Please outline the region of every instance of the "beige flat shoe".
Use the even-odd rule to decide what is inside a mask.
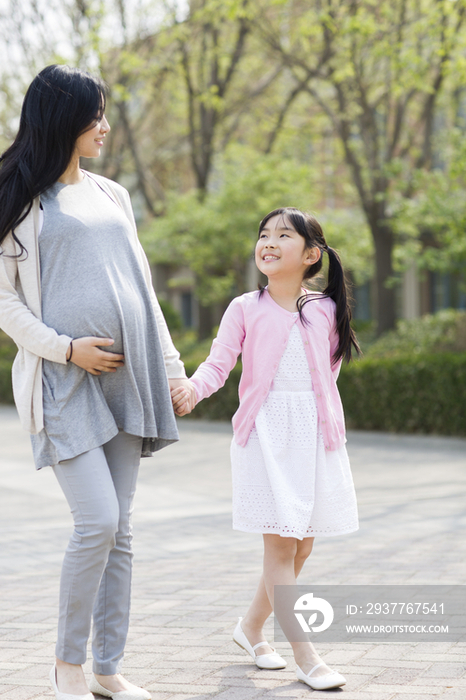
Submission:
[[[70,694],[62,692],[58,689],[57,681],[56,668],[55,664],[50,671],[49,676],[50,681],[55,694],[56,700],[95,700],[95,699],[91,692],[83,695]]]
[[[89,687],[92,692],[107,697],[111,698],[114,700],[151,700],[151,694],[144,689],[134,686],[130,689],[116,692],[113,692],[103,687],[97,680],[93,674],[89,683]]]

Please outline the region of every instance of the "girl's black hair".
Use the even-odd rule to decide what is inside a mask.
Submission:
[[[15,229],[29,214],[34,198],[42,193],[58,180],[70,163],[78,137],[91,128],[103,117],[106,101],[106,88],[104,82],[81,70],[62,65],[50,65],[42,70],[33,80],[27,91],[23,102],[18,133],[13,143],[0,157],[0,245],[10,231],[24,253],[25,248],[15,235]]]
[[[352,315],[348,300],[344,271],[338,253],[327,245],[322,228],[314,216],[292,207],[277,208],[265,216],[259,224],[259,235],[270,219],[276,216],[283,216],[285,223],[289,222],[295,231],[304,238],[306,249],[317,247],[322,251],[318,260],[307,268],[303,280],[309,280],[317,275],[321,271],[323,251],[327,253],[329,258],[329,263],[327,285],[322,294],[334,300],[336,304],[336,327],[339,339],[338,346],[332,359],[333,365],[341,359],[350,362],[353,346],[359,356],[361,351],[354,332],[350,324]],[[308,323],[302,312],[305,304],[322,297],[312,293],[301,296],[297,301],[297,307],[302,323]]]

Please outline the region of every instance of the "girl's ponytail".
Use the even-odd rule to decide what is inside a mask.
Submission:
[[[336,304],[336,329],[338,334],[339,340],[338,346],[333,356],[332,360],[334,364],[343,358],[347,363],[351,360],[352,350],[352,345],[359,356],[361,351],[354,332],[350,324],[352,316],[351,309],[348,302],[346,284],[344,272],[340,258],[337,252],[326,244],[323,248],[327,253],[329,258],[328,279],[326,288],[324,289],[323,294],[333,299]]]

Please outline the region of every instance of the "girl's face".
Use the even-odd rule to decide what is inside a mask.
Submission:
[[[100,155],[100,151],[107,133],[110,131],[110,126],[104,114],[101,120],[96,122],[91,128],[79,136],[76,142],[75,151],[76,155],[88,158],[97,157]]]
[[[259,270],[269,278],[288,276],[297,276],[302,280],[306,269],[320,259],[320,251],[318,247],[306,248],[305,239],[293,228],[284,215],[278,215],[269,219],[259,235],[255,250],[255,261]]]

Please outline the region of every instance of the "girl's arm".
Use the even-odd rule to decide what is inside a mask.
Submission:
[[[190,380],[195,389],[194,401],[191,406],[185,388],[177,388],[171,391],[172,402],[175,413],[180,416],[190,413],[196,404],[222,387],[236,363],[238,357],[241,352],[245,333],[242,309],[238,301],[234,300],[227,309],[221,321],[217,337],[213,342],[210,353],[205,362],[200,365]]]
[[[210,353],[206,361],[200,365],[191,379],[196,392],[196,403],[214,393],[224,385],[242,350],[245,333],[245,328],[243,310],[240,297],[231,302],[224,315],[220,324],[218,334],[212,344]]]

